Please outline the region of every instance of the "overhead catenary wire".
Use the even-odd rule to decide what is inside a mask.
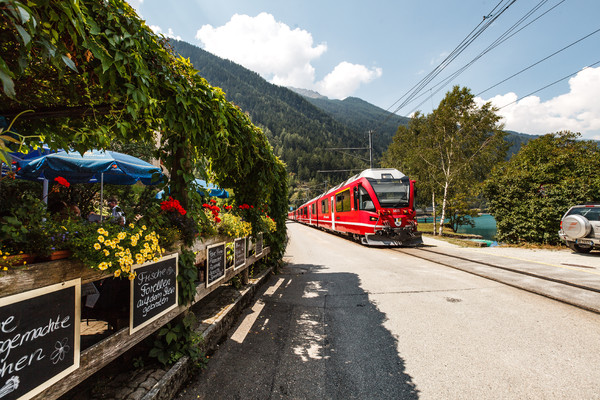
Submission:
[[[389,113],[383,121],[374,129],[375,131],[384,124],[394,115],[407,104],[408,104],[440,73],[478,37],[512,5],[517,1],[515,0],[501,0],[483,19],[459,44],[438,66],[420,81],[412,87],[389,107],[385,111]],[[393,111],[389,112],[395,105],[399,103],[402,99],[406,99]]]
[[[545,61],[554,56],[565,50],[582,41],[599,32],[600,32],[600,29],[598,29],[593,32],[583,37],[560,49],[538,61],[524,68],[510,76],[495,84],[476,94],[478,96],[509,80],[518,75]]]
[[[435,92],[430,92],[429,96],[411,110],[407,115],[410,115],[420,108],[426,101],[439,92],[452,81],[455,79],[486,54],[518,33],[566,1],[567,0],[562,0],[520,28],[515,31],[516,28],[523,23],[543,6],[549,0],[542,0],[530,10],[522,17],[501,35],[490,45],[465,65],[432,87],[432,89],[436,89]],[[427,93],[422,93],[421,95],[416,97],[415,99],[421,97]]]
[[[393,111],[394,114],[411,102],[419,93],[453,61],[476,39],[512,5],[517,1],[515,0],[510,0],[508,4],[504,5],[505,0],[502,0],[477,26],[437,67],[411,89],[407,95],[403,96],[407,98]],[[497,13],[493,12],[499,8]]]
[[[509,106],[521,100],[547,88],[556,84],[577,74],[587,68],[591,68],[599,64],[600,64],[600,60],[583,68],[577,71],[557,80],[545,86],[516,99],[510,103],[498,108],[499,110]]]

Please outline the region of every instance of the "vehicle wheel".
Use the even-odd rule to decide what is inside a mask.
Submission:
[[[568,247],[578,253],[589,253],[592,249],[592,247],[582,247],[577,244],[573,242],[569,242],[568,245]]]

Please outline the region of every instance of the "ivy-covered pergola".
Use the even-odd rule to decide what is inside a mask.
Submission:
[[[7,145],[16,139],[27,145],[43,142],[53,148],[71,148],[81,152],[94,148],[105,148],[114,140],[157,143],[156,155],[169,174],[171,193],[184,204],[188,203],[188,183],[200,174],[210,178],[223,187],[232,188],[239,203],[253,204],[269,213],[277,224],[273,253],[280,258],[284,248],[287,205],[287,176],[284,164],[274,155],[264,133],[254,125],[243,111],[228,101],[221,89],[212,86],[198,74],[189,61],[171,53],[167,40],[154,34],[126,2],[119,0],[66,0],[62,1],[40,0],[35,3],[10,0],[0,0],[0,80],[4,88],[0,93],[0,114],[15,132],[27,133],[24,137],[8,133],[5,125],[0,146],[0,157],[7,158]],[[259,216],[250,214],[251,221]]]

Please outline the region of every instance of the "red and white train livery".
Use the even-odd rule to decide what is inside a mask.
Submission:
[[[395,169],[367,169],[321,195],[307,202],[287,215],[290,219],[319,228],[347,235],[367,245],[382,246],[415,246],[422,243],[421,233],[417,231],[416,215],[414,206],[415,196],[415,182]]]

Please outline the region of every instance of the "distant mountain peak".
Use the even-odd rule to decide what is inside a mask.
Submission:
[[[291,87],[286,87],[289,89],[300,95],[308,98],[319,99],[328,99],[328,97],[324,96],[317,92],[312,90],[299,88]]]

